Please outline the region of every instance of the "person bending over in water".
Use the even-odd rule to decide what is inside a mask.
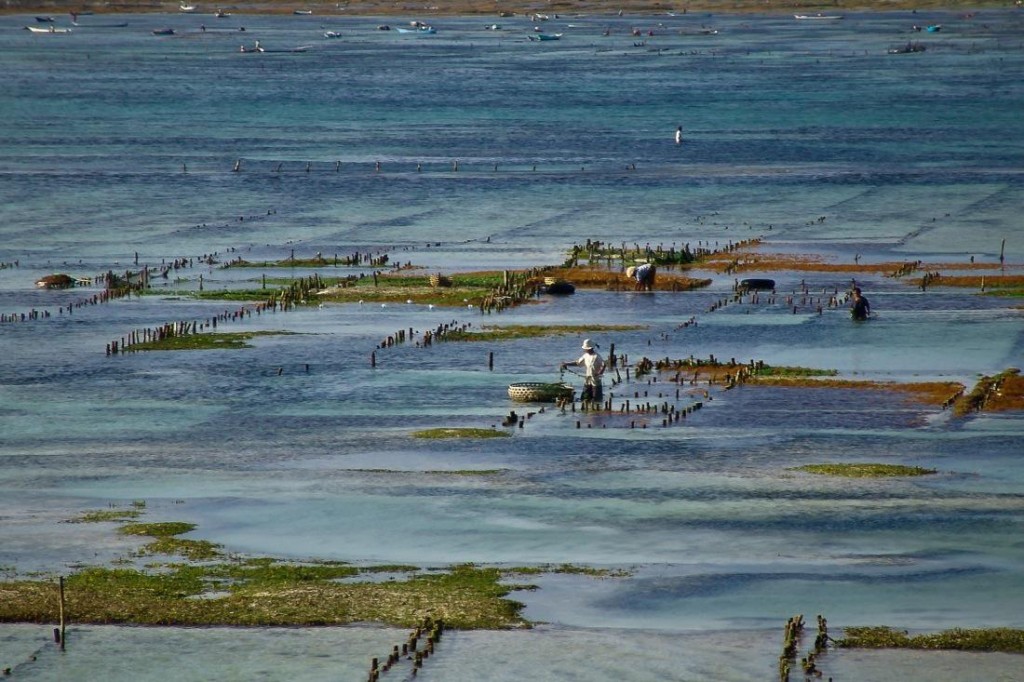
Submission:
[[[651,291],[654,285],[656,269],[653,263],[643,263],[638,266],[631,266],[627,268],[626,273],[627,277],[634,278],[636,281],[635,289],[638,291]]]
[[[851,311],[851,315],[853,319],[858,321],[867,320],[871,313],[870,303],[867,298],[863,296],[859,287],[853,288],[853,303]]]

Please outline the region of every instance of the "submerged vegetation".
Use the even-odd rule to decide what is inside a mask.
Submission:
[[[845,637],[837,641],[838,646],[848,648],[893,648],[1017,653],[1024,653],[1024,630],[1004,628],[964,629],[957,628],[936,633],[911,636],[906,632],[883,626],[845,627]]]
[[[631,575],[629,571],[622,569],[595,568],[565,563],[567,564],[532,566],[524,566],[502,569],[505,574],[526,575],[557,574],[580,575],[594,577],[625,577]]]
[[[833,369],[823,369],[793,366],[771,366],[761,361],[737,362],[735,358],[724,360],[711,356],[705,359],[692,357],[679,359],[664,358],[655,361],[645,357],[636,362],[635,371],[637,378],[653,372],[670,375],[667,380],[674,383],[695,385],[699,383],[724,384],[726,389],[738,386],[767,386],[789,388],[826,389],[880,390],[904,393],[917,402],[946,408],[962,399],[964,386],[957,382],[901,382],[837,378],[838,372]],[[1003,398],[1017,389],[1012,377],[1001,379],[999,396]],[[989,390],[988,394],[993,395],[995,391]]]
[[[416,431],[411,434],[413,438],[428,439],[475,438],[494,438],[509,437],[509,433],[488,428],[466,427],[441,427]]]
[[[143,536],[154,538],[139,551],[143,555],[178,555],[194,561],[211,560],[222,556],[221,546],[208,541],[180,538],[176,537],[194,530],[196,526],[190,523],[178,522],[167,522],[163,523],[129,523],[119,529],[120,534]]]
[[[120,526],[120,534],[151,538],[142,555],[177,555],[185,562],[157,563],[145,567],[85,567],[65,578],[66,613],[72,622],[148,625],[235,626],[287,626],[342,625],[369,621],[403,627],[413,626],[425,618],[443,619],[447,626],[464,629],[504,629],[530,626],[519,614],[523,604],[506,598],[512,590],[535,589],[530,585],[503,584],[505,577],[551,573],[570,573],[595,577],[617,577],[626,573],[564,564],[541,567],[494,568],[464,564],[437,571],[406,565],[355,566],[337,561],[283,561],[266,557],[245,558],[225,555],[216,543],[177,537],[196,529],[194,524],[182,522],[131,523]],[[19,579],[13,569],[0,580],[0,622],[58,622],[60,605],[58,587],[54,578]],[[124,510],[114,510],[109,514],[86,513],[77,518],[95,522],[119,520]],[[454,472],[480,474],[494,472]]]
[[[259,336],[288,335],[292,332],[276,331],[251,331],[249,332],[233,332],[201,333],[179,336],[170,336],[157,340],[138,343],[131,346],[131,351],[161,351],[186,350],[231,349],[252,347],[247,341]]]
[[[67,610],[72,621],[82,623],[110,623],[152,625],[233,625],[240,626],[338,625],[362,622],[376,622],[409,627],[427,615],[445,620],[451,627],[500,629],[527,625],[519,615],[521,604],[504,598],[513,587],[500,584],[502,574],[498,569],[457,566],[447,572],[414,575],[405,580],[337,582],[358,577],[364,570],[339,563],[299,564],[260,559],[210,565],[169,565],[153,572],[124,568],[86,568],[66,580]],[[49,580],[0,582],[0,622],[56,622],[58,615],[57,586]]]
[[[72,519],[68,520],[69,523],[92,523],[115,522],[125,521],[137,518],[142,515],[142,511],[138,509],[110,509],[86,512]]]
[[[1024,410],[1024,377],[1020,377],[1020,369],[1010,368],[994,376],[983,376],[969,393],[959,398],[954,405],[954,413],[958,416],[964,416],[974,412],[985,411],[999,411]]]
[[[507,326],[484,325],[478,330],[457,330],[449,331],[445,336],[445,341],[491,341],[510,340],[548,336],[618,331],[627,331],[643,329],[642,325],[514,325]]]
[[[829,464],[813,464],[796,467],[793,470],[815,474],[855,478],[874,478],[920,476],[938,473],[934,469],[912,466],[872,463],[831,463]]]

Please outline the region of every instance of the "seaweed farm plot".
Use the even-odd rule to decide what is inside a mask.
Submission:
[[[100,31],[89,16],[57,39],[24,31],[25,16],[0,14],[0,51],[11,87],[0,91],[8,134],[0,142],[0,612],[0,670],[13,679],[160,682],[180,679],[592,681],[825,679],[954,682],[1019,678],[1024,558],[1021,259],[1022,91],[1006,75],[1024,72],[1019,9],[943,10],[930,1],[917,13],[827,10],[842,21],[798,21],[791,12],[728,14],[637,7],[542,16],[443,16],[452,8],[417,8],[437,33],[414,37],[338,6],[204,20],[185,12],[147,15],[175,32],[159,37],[132,16]],[[896,35],[926,21],[944,25],[922,54],[890,55]],[[601,395],[582,400],[588,383],[589,345],[605,360]],[[854,288],[871,303],[868,319],[851,319]],[[867,649],[872,645],[970,647],[971,651]],[[267,53],[237,51],[243,22],[247,45],[259,39]],[[526,41],[534,25],[563,39]]]

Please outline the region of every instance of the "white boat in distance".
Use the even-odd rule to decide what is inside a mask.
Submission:
[[[63,34],[70,33],[72,29],[64,28],[58,28],[52,25],[48,27],[42,28],[39,27],[25,26],[25,29],[33,33],[46,34]]]
[[[180,11],[186,13],[192,13],[196,11],[196,6],[192,5],[182,4],[178,6]]]
[[[843,19],[843,15],[822,15],[824,14],[806,15],[797,14],[793,17],[798,20],[839,20]]]

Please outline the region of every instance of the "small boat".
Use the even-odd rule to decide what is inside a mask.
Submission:
[[[180,11],[186,13],[191,13],[196,11],[196,6],[186,4],[182,4],[178,6]]]
[[[390,26],[386,24],[382,24],[377,26],[377,30],[382,31],[387,31],[392,30]]]
[[[70,33],[72,29],[64,28],[58,28],[52,25],[46,28],[42,28],[29,26],[25,26],[26,29],[33,33],[44,34],[63,34]]]
[[[171,28],[162,28],[160,29],[153,29],[152,32],[153,35],[161,36],[168,35],[175,35],[175,29]]]
[[[485,26],[484,29],[487,30],[496,31],[501,30],[501,25],[497,24],[492,24]]]
[[[44,23],[52,23],[56,20],[51,16],[36,16],[35,18],[37,22]]]
[[[227,18],[231,16],[231,14],[230,13],[223,10],[218,9],[215,13],[216,18]]]
[[[739,287],[742,290],[773,290],[775,287],[775,281],[771,279],[761,278],[750,278],[746,279],[740,280]]]
[[[128,26],[127,22],[103,24],[95,24],[91,23],[83,24],[73,20],[72,25],[79,28],[123,28]]]
[[[926,31],[934,33],[934,32],[938,32],[942,30],[942,26],[937,24],[935,25],[929,25],[926,27]]]
[[[423,35],[436,33],[436,29],[431,26],[419,26],[421,27],[405,28],[397,27],[397,32],[405,34],[416,34]]]
[[[553,34],[539,33],[534,35],[528,35],[528,38],[532,41],[548,41],[559,40],[563,34],[561,33]]]
[[[336,31],[326,31],[323,35],[325,39],[332,39],[341,38],[342,34]]]
[[[806,15],[798,14],[794,15],[795,19],[800,20],[839,20],[844,17],[841,15],[824,15],[819,13],[819,14],[810,15]]]
[[[240,46],[240,52],[243,53],[277,54],[288,53],[302,53],[307,52],[310,48],[310,46],[300,46],[292,48],[276,49],[267,49],[257,45],[252,47]]]
[[[298,10],[298,9],[293,11],[294,16],[295,15],[302,16],[308,16],[313,14],[312,10]]]

